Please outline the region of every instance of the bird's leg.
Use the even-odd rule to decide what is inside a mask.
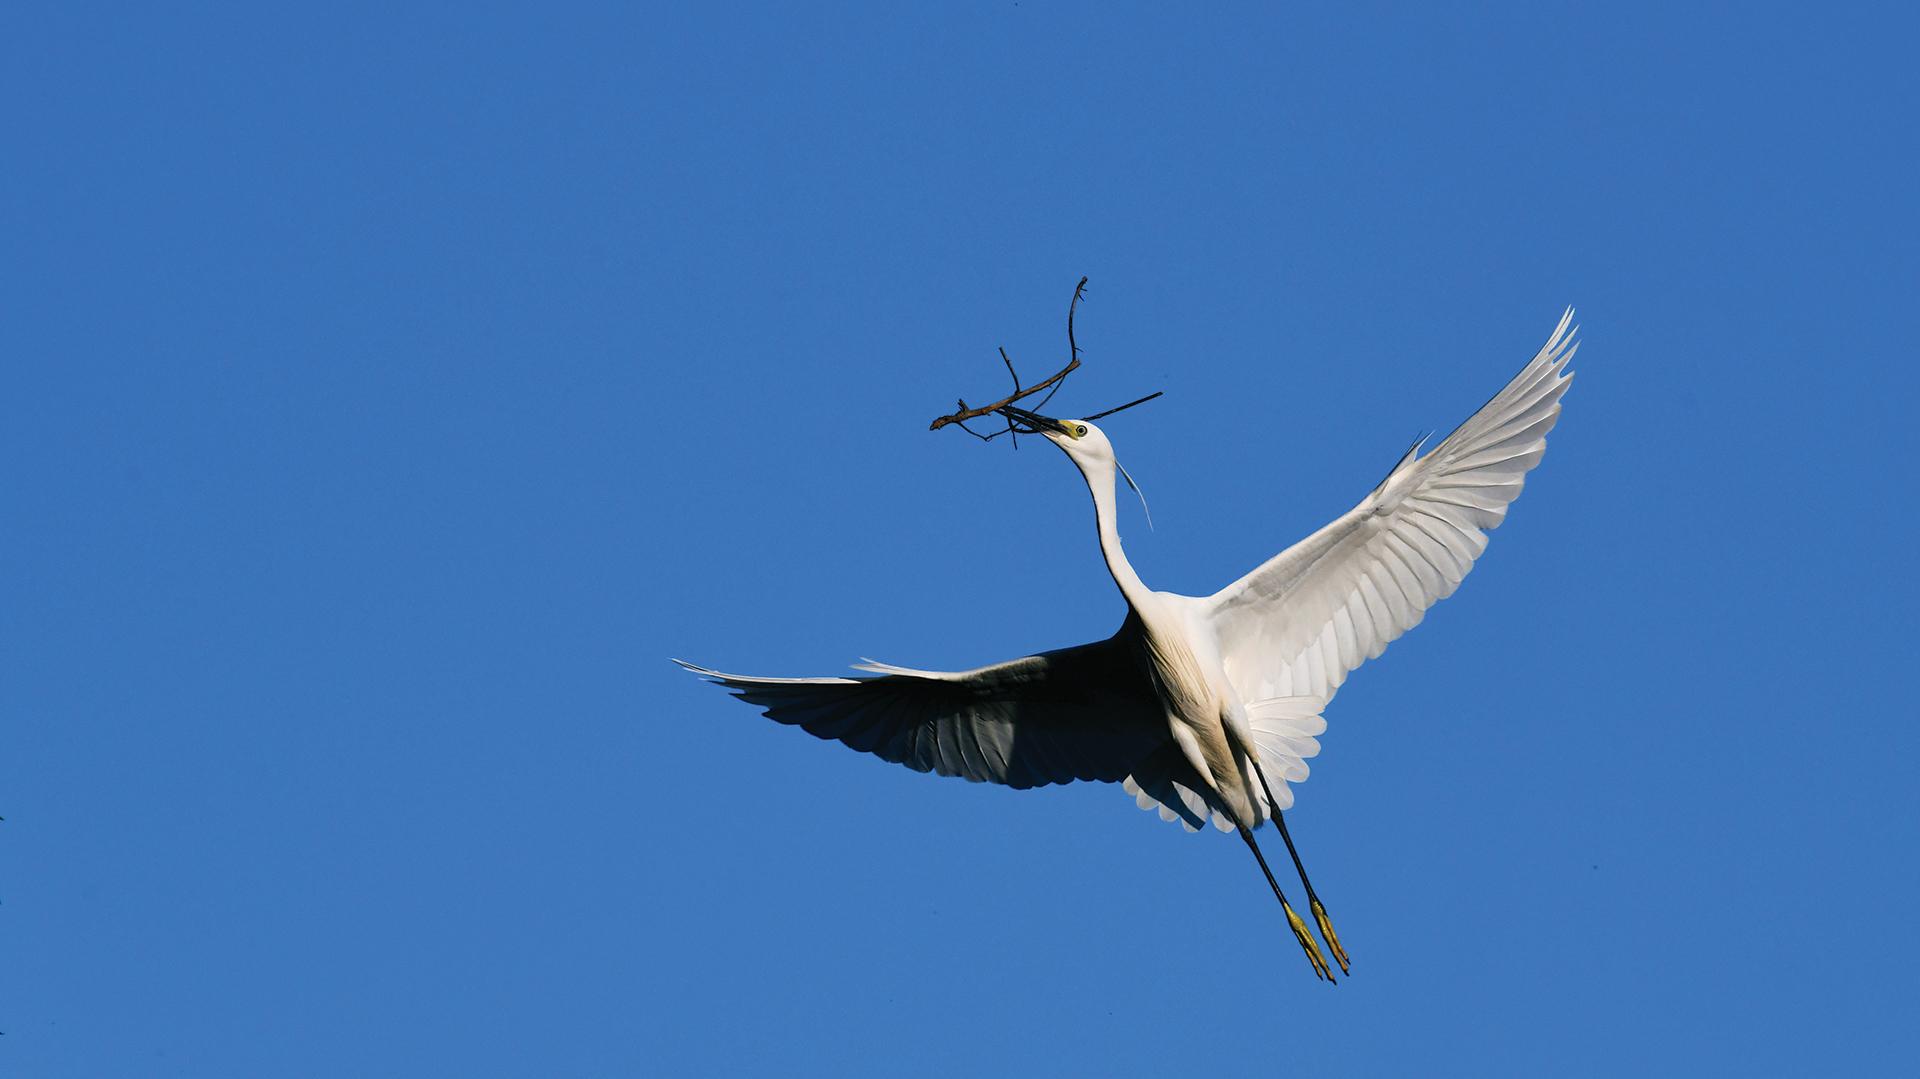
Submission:
[[[1281,810],[1257,757],[1253,761],[1255,770],[1266,793],[1274,822],[1283,838],[1310,902],[1310,909],[1333,957],[1340,966],[1343,974],[1349,973],[1350,961],[1335,932],[1324,906],[1315,894],[1288,830]]]
[[[1314,917],[1331,953],[1345,974],[1350,972],[1350,960],[1334,930],[1324,905],[1318,898],[1306,876],[1303,866],[1288,832],[1282,812],[1275,810],[1274,820],[1288,848],[1301,878],[1310,903],[1310,910]]]
[[[1305,952],[1317,976],[1330,982],[1334,981],[1330,969],[1306,925],[1291,907],[1264,859],[1250,829],[1241,826],[1238,831],[1252,852],[1281,905],[1294,935]]]

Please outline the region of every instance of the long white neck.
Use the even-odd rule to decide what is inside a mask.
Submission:
[[[1125,598],[1137,610],[1143,606],[1143,601],[1151,594],[1125,556],[1118,531],[1115,490],[1116,472],[1112,461],[1083,464],[1075,457],[1075,464],[1080,467],[1094,501],[1100,546],[1111,575]]]

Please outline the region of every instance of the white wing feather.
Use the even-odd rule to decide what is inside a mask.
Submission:
[[[1497,526],[1545,451],[1545,438],[1560,414],[1560,399],[1573,375],[1565,370],[1577,347],[1570,308],[1542,350],[1509,384],[1426,456],[1411,448],[1381,484],[1355,508],[1207,600],[1229,679],[1247,701],[1300,696],[1330,700],[1349,673],[1420,621],[1429,606],[1452,593],[1484,549],[1487,531]]]

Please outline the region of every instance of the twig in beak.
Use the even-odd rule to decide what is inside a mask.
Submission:
[[[1004,407],[1041,391],[1056,387],[1068,375],[1081,365],[1073,333],[1073,316],[1087,281],[1084,275],[1077,285],[1070,306],[1068,321],[1069,341],[1073,354],[1068,364],[1049,378],[1026,389],[1020,389],[1018,377],[1015,373],[1016,392],[990,405],[977,408],[968,407],[963,400],[959,402],[960,408],[956,413],[939,417],[930,424],[929,430],[937,430],[944,426],[992,414]],[[1001,354],[1011,374],[1014,368],[1002,349]]]
[[[1067,317],[1070,358],[1068,364],[1048,378],[1029,387],[1023,387],[1016,370],[1004,348],[999,349],[999,354],[1014,383],[1014,392],[1005,398],[983,407],[969,407],[963,399],[957,402],[957,412],[936,418],[930,425],[929,430],[957,424],[963,431],[983,441],[991,441],[1003,434],[1012,436],[1016,449],[1019,435],[1040,433],[1040,429],[1025,420],[1018,424],[1004,410],[1018,402],[1046,390],[1035,407],[1043,407],[1064,383],[1064,379],[1079,367],[1081,362],[1075,331],[1075,318],[1078,304],[1084,296],[1088,279],[1083,276],[1076,285]],[[1004,429],[986,435],[966,426],[966,421],[996,414],[1001,414],[1006,423]],[[1162,394],[1157,392],[1124,405],[1098,413],[1088,419],[1104,417],[1153,399]]]
[[[1108,416],[1154,399],[1162,395],[1165,391],[1156,391],[1156,392],[1123,405],[1100,412],[1093,415],[1081,418],[1089,421]]]

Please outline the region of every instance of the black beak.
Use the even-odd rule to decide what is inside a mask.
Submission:
[[[1029,430],[1018,433],[1039,433],[1052,432],[1066,434],[1066,428],[1061,422],[1011,405],[1006,405],[997,410],[1003,415],[1026,426]]]

